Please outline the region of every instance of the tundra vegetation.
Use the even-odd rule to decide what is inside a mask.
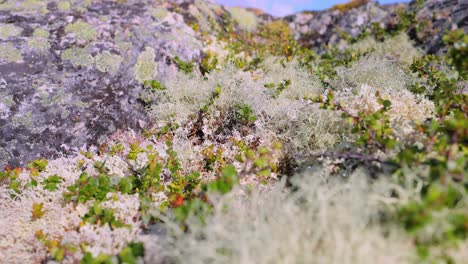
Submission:
[[[120,130],[103,144],[68,157],[53,160],[39,159],[32,161],[24,168],[8,168],[0,174],[0,258],[14,262],[113,263],[294,263],[465,263],[468,258],[468,121],[467,72],[468,36],[463,30],[448,31],[443,39],[447,52],[441,55],[428,55],[416,48],[406,33],[416,23],[410,14],[400,14],[398,26],[389,31],[371,27],[358,37],[348,38],[342,48],[330,47],[320,55],[300,45],[294,38],[286,22],[279,20],[258,24],[253,13],[242,9],[230,9],[231,16],[223,16],[224,29],[214,33],[201,30],[207,48],[203,61],[198,64],[175,57],[172,62],[179,68],[178,74],[167,80],[158,80],[154,50],[150,47],[141,53],[134,69],[135,78],[146,88],[141,96],[153,125],[141,133]],[[95,61],[99,71],[113,73],[122,61],[120,56],[102,52]],[[68,49],[62,56],[75,66],[94,64],[84,47]],[[64,30],[86,41],[96,38],[92,25],[79,21]],[[0,59],[13,61],[22,59],[14,46],[3,44]],[[343,12],[369,1],[353,1],[334,8]],[[0,35],[19,34],[14,27],[1,26]],[[34,30],[36,42],[45,36],[42,31]],[[163,16],[165,10],[156,10],[155,16]]]

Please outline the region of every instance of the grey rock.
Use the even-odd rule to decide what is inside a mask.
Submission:
[[[319,52],[323,51],[326,46],[338,44],[342,38],[343,33],[348,34],[352,37],[356,37],[365,30],[372,27],[374,23],[378,23],[381,28],[388,29],[395,27],[397,12],[400,10],[408,12],[414,12],[416,15],[416,19],[420,24],[419,29],[412,28],[408,33],[418,46],[428,53],[443,53],[445,50],[442,40],[443,35],[452,29],[461,28],[468,31],[468,0],[426,0],[420,7],[415,0],[409,4],[379,5],[378,3],[372,2],[345,12],[332,9],[318,12],[303,12],[285,17],[293,31],[296,39],[306,46]]]
[[[144,104],[139,100],[143,80],[152,79],[165,80],[178,69],[170,60],[176,56],[187,61],[200,61],[202,55],[200,42],[195,32],[185,24],[182,16],[168,11],[153,1],[127,1],[123,3],[108,1],[83,1],[63,2],[57,1],[10,0],[0,2],[0,169],[8,164],[12,166],[20,166],[31,160],[41,157],[49,158],[69,153],[77,149],[100,143],[107,136],[118,129],[130,129],[139,130],[147,120],[144,111]]]
[[[424,21],[424,27],[418,34],[414,33],[412,36],[417,42],[427,53],[439,54],[446,51],[442,41],[442,38],[449,30],[461,28],[466,32],[468,32],[468,0],[426,0],[421,8],[416,2],[412,2],[409,7],[409,10],[417,13],[416,17],[418,21]]]

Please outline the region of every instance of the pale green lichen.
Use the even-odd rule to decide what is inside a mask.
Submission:
[[[394,58],[404,65],[408,66],[413,63],[413,59],[419,57],[423,54],[422,50],[416,48],[413,42],[406,33],[401,33],[391,38],[387,39],[383,42],[378,42],[374,37],[368,37],[356,43],[349,45],[344,44],[349,49],[356,52],[366,52],[372,50],[377,54],[383,57],[389,56]]]
[[[102,72],[113,73],[117,72],[123,59],[120,55],[112,54],[108,51],[104,51],[104,52],[96,56],[96,68],[100,71]]]
[[[23,30],[23,29],[12,24],[0,24],[0,38],[7,38],[12,37],[19,36]]]
[[[44,14],[45,14],[48,12],[47,7],[47,1],[39,0],[25,0],[27,1],[23,1],[21,7],[23,12],[24,11],[30,11],[35,12],[39,11]]]
[[[33,33],[34,38],[35,37],[40,37],[47,38],[51,35],[50,34],[48,31],[41,28],[36,28]]]
[[[59,10],[66,11],[71,9],[71,5],[70,2],[66,1],[61,1],[57,3],[57,7]]]
[[[81,1],[73,0],[71,1],[73,5],[73,9],[80,12],[86,12],[88,7],[91,5],[93,0],[87,0]]]
[[[130,42],[120,41],[116,41],[116,44],[120,51],[125,52],[131,49],[132,47],[132,43]]]
[[[50,47],[50,45],[48,41],[49,32],[43,29],[38,28],[34,30],[32,38],[28,39],[27,43],[29,48],[34,50],[43,51],[47,51]]]
[[[239,26],[241,29],[250,32],[255,31],[258,25],[258,20],[257,16],[253,13],[243,8],[235,7],[233,8],[229,8],[228,10],[234,20]]]
[[[43,51],[47,51],[50,47],[50,45],[47,38],[39,37],[33,37],[29,39],[28,39],[27,43],[29,48],[34,50]]]
[[[15,127],[20,127],[22,126],[28,128],[32,128],[32,112],[30,111],[27,112],[18,114],[12,117],[10,123]]]
[[[3,10],[13,12],[35,12],[35,13],[39,12],[43,14],[45,14],[48,12],[47,7],[47,1],[37,0],[25,0],[21,1],[15,0],[2,0],[4,1],[0,1],[0,10]]]
[[[62,55],[62,59],[67,60],[69,60],[75,67],[80,66],[84,66],[84,67],[92,65],[94,62],[93,58],[87,48],[82,48],[74,47],[63,51]]]
[[[85,22],[80,20],[72,24],[68,24],[65,28],[65,32],[67,33],[71,33],[75,34],[77,38],[87,41],[91,41],[97,38],[97,33],[93,26]]]
[[[158,21],[161,21],[165,19],[168,14],[168,12],[165,8],[159,7],[158,7],[149,11],[150,15]]]
[[[4,10],[8,11],[12,9],[13,7],[13,3],[7,0],[7,1],[0,3],[0,10]]]
[[[138,58],[137,62],[134,68],[134,74],[135,78],[138,82],[143,83],[144,81],[151,80],[155,79],[157,75],[157,64],[155,61],[155,53],[154,49],[150,47],[146,47],[145,51],[140,54]]]
[[[5,44],[0,44],[0,61],[15,62],[22,60],[23,58],[19,50],[14,47],[12,43],[3,43]]]

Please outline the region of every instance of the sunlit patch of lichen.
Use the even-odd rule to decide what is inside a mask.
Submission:
[[[121,63],[123,59],[120,55],[112,54],[108,51],[104,51],[104,52],[96,56],[96,67],[99,71],[103,72],[114,73],[118,70]]]
[[[68,1],[60,1],[57,3],[57,7],[58,9],[63,11],[67,11],[71,9],[71,3]]]
[[[154,49],[150,47],[146,47],[145,51],[140,54],[134,68],[134,75],[136,80],[141,83],[144,83],[144,81],[151,80],[155,79],[157,75],[157,64],[155,61],[155,53]]]
[[[0,61],[15,62],[19,61],[23,59],[23,57],[18,49],[14,47],[12,43],[2,43],[4,44],[0,44]]]
[[[13,0],[5,0],[0,2],[0,10],[2,10],[14,12],[39,12],[43,14],[47,14],[47,1],[37,0],[25,0],[21,1]]]
[[[82,40],[89,41],[96,39],[97,35],[97,33],[93,26],[81,20],[78,21],[74,23],[70,24],[68,24],[65,28],[65,32],[75,34],[76,37]]]
[[[12,37],[19,36],[23,30],[21,27],[18,27],[12,24],[0,24],[0,39]]]
[[[156,8],[149,10],[149,14],[155,19],[158,21],[161,21],[165,19],[168,14],[168,11],[164,8],[160,7],[156,7]]]
[[[48,38],[50,34],[47,30],[40,28],[36,28],[33,33],[33,36],[37,37],[41,37]]]
[[[33,33],[33,37],[29,38],[27,41],[28,46],[30,49],[37,50],[42,52],[47,51],[50,47],[49,40],[48,42],[49,32],[43,29],[39,28],[36,28]]]
[[[89,66],[93,64],[94,62],[93,58],[87,48],[72,47],[72,48],[63,51],[62,55],[62,59],[70,61],[75,67],[80,66]]]
[[[243,8],[234,7],[232,8],[228,8],[229,12],[234,20],[239,26],[241,29],[250,32],[254,31],[257,28],[258,24],[258,20],[257,16],[253,13]]]

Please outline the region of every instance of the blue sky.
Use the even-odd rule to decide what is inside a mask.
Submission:
[[[254,7],[259,8],[271,14],[280,16],[290,14],[298,11],[307,10],[322,10],[330,7],[336,4],[348,2],[350,0],[215,0],[219,3],[228,6],[233,6]],[[407,0],[381,0],[377,2],[383,3],[410,2]]]

